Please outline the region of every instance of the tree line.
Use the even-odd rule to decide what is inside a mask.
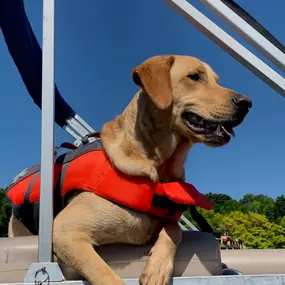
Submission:
[[[223,194],[208,193],[206,195],[212,202],[214,206],[214,210],[208,211],[201,209],[197,210],[202,214],[213,229],[216,236],[218,238],[222,236],[228,236],[235,240],[240,241],[247,248],[261,249],[268,248],[285,248],[285,199],[284,195],[278,196],[275,200],[269,196],[260,194],[261,195],[246,194],[242,199],[238,200],[232,199],[229,195]],[[184,214],[193,224],[197,226],[191,217],[189,211]]]
[[[213,229],[217,238],[224,236],[229,236],[234,239],[241,241],[246,248],[285,248],[285,197],[282,195],[274,199],[266,195],[258,195],[248,194],[244,195],[242,199],[236,200],[225,194],[208,193],[207,196],[214,206],[214,210],[208,211],[202,209],[198,209],[200,213],[204,216]],[[6,237],[8,230],[8,223],[11,212],[11,206],[6,196],[6,190],[0,187],[0,237]],[[185,211],[185,215],[194,225],[195,223],[191,217],[189,211]]]

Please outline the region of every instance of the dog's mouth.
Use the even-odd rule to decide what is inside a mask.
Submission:
[[[205,119],[198,115],[194,113],[190,112],[186,112],[182,114],[182,118],[185,125],[194,133],[204,135],[209,142],[215,143],[228,142],[233,135],[234,138],[235,134],[233,128],[240,124],[242,120],[222,121],[217,122],[217,121]]]

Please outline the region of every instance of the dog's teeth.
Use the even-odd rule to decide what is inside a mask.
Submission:
[[[235,133],[232,131],[234,133],[232,133],[227,130],[226,129],[222,124],[221,127],[223,130],[228,136],[231,136]]]
[[[232,136],[235,137],[235,133],[233,129],[231,129]]]

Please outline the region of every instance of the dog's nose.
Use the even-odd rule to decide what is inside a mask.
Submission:
[[[232,98],[233,104],[238,108],[251,108],[252,106],[252,101],[246,96],[241,95],[236,93]]]

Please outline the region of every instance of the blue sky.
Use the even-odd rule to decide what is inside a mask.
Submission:
[[[123,1],[61,0],[56,2],[56,82],[62,95],[76,111],[80,115],[98,131],[105,121],[112,119],[123,110],[137,90],[130,77],[132,68],[148,57],[159,54],[185,54],[195,56],[209,63],[220,76],[221,84],[247,95],[253,100],[253,108],[244,123],[236,129],[236,137],[228,146],[214,149],[201,145],[194,146],[187,161],[187,181],[192,183],[202,192],[213,192],[226,193],[237,199],[249,192],[266,194],[275,197],[284,193],[285,177],[284,173],[285,141],[285,100],[198,31],[161,1],[148,0],[140,1],[127,0]],[[0,71],[1,77],[0,92],[1,96],[0,113],[1,138],[0,143],[1,164],[0,187],[6,187],[15,175],[24,168],[38,162],[40,158],[40,133],[41,113],[30,98],[9,54],[1,33],[0,34]],[[285,24],[284,16],[285,2],[281,0],[271,0],[269,5],[265,1],[249,0],[236,1],[250,12],[284,44],[285,40],[284,28]],[[42,6],[41,1],[25,0],[25,6],[31,23],[38,40],[42,41]],[[56,126],[56,143],[74,139]],[[197,7],[205,11],[197,1],[191,1]],[[206,10],[206,15],[213,19],[217,18]],[[229,28],[222,24],[228,32],[238,38]]]

